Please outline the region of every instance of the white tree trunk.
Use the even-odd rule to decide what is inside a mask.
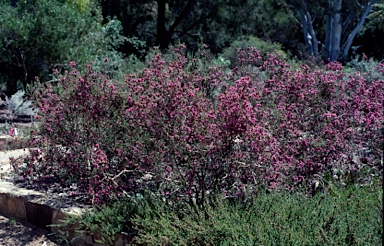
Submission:
[[[313,56],[317,59],[319,54],[318,51],[318,42],[315,31],[314,32],[312,20],[310,13],[309,13],[305,3],[303,0],[300,1],[301,6],[298,10],[301,19],[300,22],[302,27],[304,38],[304,39],[307,49],[308,54],[312,55]]]
[[[340,52],[340,47],[342,32],[342,19],[341,15],[342,7],[342,0],[332,0],[330,5],[331,9],[331,12],[327,14],[326,28],[325,32],[326,36],[325,43],[323,48],[322,55],[323,59],[327,59],[331,61],[335,61],[338,59]]]
[[[360,16],[359,21],[355,27],[350,33],[346,32],[345,28],[342,21],[342,14],[352,10],[348,5],[343,13],[343,0],[329,0],[329,5],[327,6],[330,10],[327,16],[325,31],[325,41],[322,50],[322,58],[334,61],[338,60],[341,57],[345,61],[348,57],[348,53],[352,44],[353,40],[363,25],[367,16],[371,10],[374,4],[384,0],[365,0],[360,2],[356,0],[356,3],[359,7],[362,2],[366,3],[363,14]],[[300,24],[303,31],[307,54],[314,56],[317,60],[319,57],[318,42],[314,28],[312,18],[307,7],[307,3],[311,5],[311,1],[307,0],[293,0],[295,8],[300,17]],[[357,11],[349,14],[353,21],[354,19],[359,17],[360,13]],[[346,40],[344,44],[341,44],[342,40]],[[347,34],[349,38],[345,39]]]

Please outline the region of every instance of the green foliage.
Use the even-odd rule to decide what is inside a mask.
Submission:
[[[377,24],[377,27],[381,29],[384,29],[384,3],[378,3],[374,5],[374,11],[367,17],[373,19],[374,19],[376,24]]]
[[[238,49],[247,50],[248,47],[253,47],[260,51],[260,56],[265,57],[267,53],[272,53],[276,52],[280,57],[284,59],[289,55],[285,52],[282,48],[281,44],[268,42],[261,39],[257,37],[251,36],[243,36],[233,42],[228,48],[224,49],[223,53],[221,57],[225,60],[229,60],[231,62],[231,66],[234,67],[238,65]]]
[[[130,73],[144,66],[133,54],[124,59],[123,55],[118,50],[120,46],[127,42],[134,46],[136,49],[141,50],[145,48],[145,42],[139,40],[135,37],[127,38],[122,35],[122,24],[115,18],[113,19],[109,19],[107,23],[103,25],[96,23],[94,27],[95,31],[89,32],[80,39],[81,44],[72,49],[72,57],[67,57],[76,62],[80,70],[84,69],[86,64],[91,61],[93,62],[93,67],[96,71],[100,71],[111,78],[122,75],[122,73]]]
[[[66,0],[66,3],[71,6],[75,7],[78,11],[83,12],[89,10],[90,4],[90,0]]]
[[[284,43],[284,47],[293,48],[297,47],[299,42],[297,37],[300,32],[299,28],[291,18],[291,13],[286,10],[282,5],[280,0],[244,1],[228,1],[224,0],[208,1],[177,1],[172,0],[166,1],[165,24],[167,30],[164,35],[170,41],[170,45],[178,42],[185,43],[189,49],[196,51],[201,40],[208,45],[212,52],[217,53],[222,52],[223,48],[228,47],[234,40],[243,35],[251,35],[263,37],[268,40],[274,40],[275,42]],[[124,35],[133,35],[147,41],[148,47],[152,47],[156,44],[157,28],[157,2],[148,0],[144,1],[102,0],[103,16],[117,16],[124,26]],[[188,4],[186,3],[192,3],[188,11],[183,11]]]
[[[194,205],[176,202],[172,204],[161,201],[153,196],[146,195],[144,200],[140,194],[130,200],[118,201],[108,206],[99,207],[79,217],[72,217],[66,222],[74,223],[79,222],[78,235],[100,232],[104,235],[103,242],[112,243],[114,233],[124,230],[134,235],[132,245],[380,245],[383,233],[382,229],[383,225],[382,190],[381,186],[367,187],[350,186],[344,190],[330,185],[325,192],[312,197],[299,193],[265,193],[261,194],[253,200],[245,203],[235,203],[218,197],[212,203],[206,203],[204,209],[199,209]]]
[[[291,14],[287,9],[283,7],[280,0],[261,0],[257,1],[215,1],[217,10],[215,14],[209,17],[200,32],[203,40],[207,43],[213,52],[217,53],[221,52],[233,42],[243,36],[255,36],[263,38],[265,40],[272,40],[275,42],[284,44],[284,48],[297,48],[298,44],[297,35],[300,31],[298,27],[291,19]]]
[[[381,63],[371,58],[368,59],[364,54],[362,58],[358,55],[356,55],[351,61],[346,64],[346,71],[349,75],[355,72],[358,72],[363,75],[366,80],[371,81],[375,81],[384,80],[384,73],[381,68],[383,63]]]
[[[131,65],[136,63],[140,66],[139,62],[133,56],[125,60],[121,53],[116,50],[124,43],[129,42],[139,46],[144,44],[135,38],[128,39],[121,35],[122,27],[120,22],[114,19],[110,20],[103,26],[99,7],[93,2],[89,4],[85,1],[68,1],[68,4],[61,0],[49,0],[19,1],[16,7],[11,6],[8,1],[0,0],[0,32],[2,36],[0,40],[0,71],[2,82],[7,82],[8,94],[14,94],[17,89],[16,84],[18,80],[22,81],[23,87],[35,80],[35,76],[39,76],[41,82],[51,79],[52,70],[64,68],[69,61],[75,60],[79,69],[83,68],[88,62],[93,61],[95,67],[111,75],[116,75],[119,69],[126,70],[131,69]],[[108,66],[104,61],[106,57],[109,61]]]
[[[1,61],[8,67],[7,71],[2,71],[10,82],[17,79],[22,80],[25,86],[27,82],[32,80],[34,76],[39,75],[46,76],[49,72],[49,67],[53,64],[61,63],[68,58],[69,50],[77,44],[80,34],[88,28],[89,29],[92,22],[92,18],[85,18],[79,12],[74,10],[68,6],[57,1],[45,1],[37,0],[25,2],[21,0],[16,7],[10,6],[8,1],[1,1],[1,19],[0,29],[3,36],[0,41]],[[21,73],[21,77],[15,79],[16,73]]]
[[[57,235],[60,241],[64,241],[68,243],[68,228],[72,228],[75,226],[76,235],[75,239],[84,235],[99,235],[100,237],[97,243],[108,243],[112,245],[115,238],[115,234],[123,231],[127,232],[131,225],[128,221],[139,212],[139,203],[133,200],[124,200],[115,201],[108,206],[98,206],[93,209],[84,209],[81,215],[68,215],[61,225],[52,225],[60,230]]]
[[[135,242],[146,245],[379,245],[382,239],[382,188],[376,188],[372,191],[366,187],[362,188],[352,187],[345,190],[332,190],[324,194],[319,194],[313,197],[296,194],[279,193],[261,194],[251,203],[238,205],[218,199],[213,206],[207,206],[205,211],[198,211],[197,213],[185,212],[178,216],[172,211],[167,211],[167,207],[157,207],[155,211],[148,208],[146,216],[137,216],[133,222],[138,232]],[[194,211],[187,207],[184,211]]]

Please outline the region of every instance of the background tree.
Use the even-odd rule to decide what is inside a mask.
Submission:
[[[97,62],[107,57],[118,62],[121,67],[122,57],[116,50],[120,44],[127,40],[119,34],[122,28],[117,20],[108,21],[104,26],[101,25],[102,19],[98,6],[85,1],[79,1],[79,6],[76,1],[54,0],[37,0],[13,2],[12,4],[5,0],[0,0],[0,34],[0,83],[6,83],[6,94],[13,95],[18,89],[25,88],[27,84],[35,80],[35,76],[39,76],[41,81],[49,80],[53,68],[59,68],[65,66],[69,61],[74,60],[81,66],[91,61]]]
[[[185,42],[187,46],[196,44],[205,34],[200,31],[205,22],[215,13],[222,0],[217,1],[187,0],[189,1],[173,0],[151,0],[139,1],[131,0],[127,1],[115,0],[107,0],[101,2],[104,17],[111,16],[116,16],[122,23],[124,27],[124,35],[129,36],[131,35],[139,37],[139,39],[146,40],[148,47],[156,45],[163,49],[167,48],[171,44],[177,41]],[[132,47],[126,46],[125,50],[131,53]]]
[[[282,43],[284,48],[295,50],[301,45],[299,41],[299,26],[290,20],[290,13],[283,5],[280,0],[237,0],[233,1],[217,0],[213,1],[191,0],[186,1],[176,0],[148,0],[140,1],[130,0],[126,1],[120,0],[106,0],[101,2],[102,9],[104,18],[116,16],[123,24],[125,36],[136,36],[147,43],[147,47],[158,45],[162,48],[167,48],[169,44],[177,42],[185,43],[190,50],[196,50],[199,42],[207,44],[213,53],[220,53],[234,41],[243,36],[256,36],[268,41]],[[136,52],[131,45],[125,44],[124,53]]]
[[[295,9],[298,17],[296,20],[301,26],[307,53],[317,58],[329,59],[333,61],[340,59],[347,60],[354,39],[363,26],[369,13],[372,9],[372,6],[379,0],[362,0],[358,1],[346,0],[325,0],[321,1],[289,0],[287,5],[291,10]],[[321,39],[317,35],[322,32]]]
[[[380,0],[322,0],[316,1],[294,0],[217,0],[211,1],[193,0],[53,0],[8,1],[0,0],[0,83],[6,83],[10,94],[34,80],[34,76],[40,76],[40,80],[49,80],[52,68],[61,66],[71,60],[76,60],[80,66],[90,61],[99,62],[108,56],[113,64],[107,69],[103,63],[102,68],[113,74],[120,70],[129,70],[133,62],[140,64],[132,53],[144,60],[149,49],[157,44],[163,50],[172,44],[183,42],[190,51],[195,51],[200,43],[207,44],[213,54],[229,55],[228,48],[235,50],[235,44],[250,45],[259,44],[263,47],[271,47],[276,46],[300,58],[306,58],[309,54],[318,58],[336,60],[340,58],[348,59],[352,52],[365,53],[379,59],[383,59],[384,43],[377,40],[384,40],[384,32],[380,26]],[[367,17],[374,3],[379,3],[372,14]]]
[[[381,40],[384,40],[384,2],[379,4],[375,4],[371,13],[367,18],[368,22],[364,25],[362,29],[356,38],[353,49],[356,54],[364,54],[369,57],[375,58],[377,60],[384,60],[384,42]]]
[[[374,19],[374,21],[378,24],[378,28],[383,29],[384,27],[384,3],[378,3],[374,5],[373,6],[373,12],[370,14],[369,14],[368,18]]]

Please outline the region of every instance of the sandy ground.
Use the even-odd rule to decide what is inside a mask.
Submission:
[[[29,223],[11,218],[4,215],[0,213],[0,246],[55,246],[60,244],[54,242],[52,237],[49,232],[43,229],[37,227]]]

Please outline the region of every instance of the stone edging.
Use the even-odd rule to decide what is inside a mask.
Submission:
[[[16,187],[13,183],[5,181],[0,181],[0,212],[9,216],[26,221],[32,224],[45,229],[54,233],[59,230],[55,227],[51,227],[48,225],[56,224],[60,224],[67,214],[81,214],[81,208],[73,206],[68,206],[62,203],[48,199],[45,194],[32,190]],[[107,244],[96,243],[95,240],[101,236],[99,235],[87,235],[74,239],[75,235],[74,228],[66,228],[69,232],[68,238],[72,241],[70,245],[77,246],[107,246]],[[113,246],[123,246],[127,245],[131,238],[122,233],[117,233]]]

